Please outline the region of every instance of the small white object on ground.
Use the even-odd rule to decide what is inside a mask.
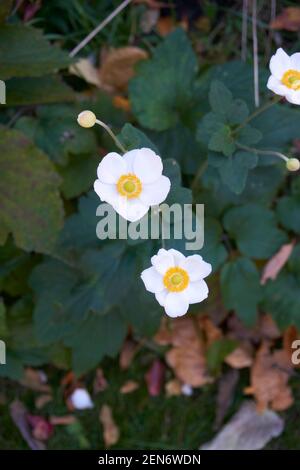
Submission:
[[[69,397],[71,402],[75,409],[81,410],[93,408],[95,406],[94,405],[91,399],[90,395],[86,389],[82,388],[77,388]]]

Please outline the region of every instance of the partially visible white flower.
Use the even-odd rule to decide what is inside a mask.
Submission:
[[[86,389],[82,388],[77,388],[70,396],[69,398],[71,402],[75,409],[81,410],[93,408],[95,406],[94,405],[91,399],[90,395]]]
[[[156,298],[160,305],[164,307],[167,315],[171,317],[176,317],[181,316],[187,313],[189,305],[200,302],[207,298],[209,290],[207,284],[203,279],[211,273],[212,268],[210,264],[204,261],[200,255],[193,255],[186,257],[181,253],[174,249],[164,250],[166,249],[160,249],[157,254],[151,258],[152,267],[146,269],[142,272],[141,276],[146,288],[149,292],[154,293]]]
[[[103,158],[98,167],[97,173],[98,177],[94,184],[94,188],[101,200],[107,202],[112,205],[116,212],[126,219],[132,222],[137,221],[147,213],[150,206],[157,205],[163,202],[166,198],[170,189],[170,179],[162,174],[163,166],[161,158],[148,148],[142,148],[129,151],[122,156],[114,152],[109,153]]]
[[[266,86],[272,91],[278,95],[283,96],[291,103],[300,105],[300,53],[295,53],[290,56],[280,47],[276,52],[276,54],[271,57],[270,64],[271,75]]]

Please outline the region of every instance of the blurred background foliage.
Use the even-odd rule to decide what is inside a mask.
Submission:
[[[213,265],[213,274],[209,280],[211,295],[207,301],[190,309],[192,318],[208,316],[221,333],[222,341],[212,349],[207,341],[201,354],[215,380],[224,370],[224,360],[241,342],[240,336],[227,334],[233,314],[249,328],[254,328],[262,312],[270,314],[282,334],[289,328],[300,328],[300,268],[299,259],[300,209],[299,174],[288,175],[281,161],[241,147],[277,150],[299,158],[300,113],[298,108],[281,102],[254,116],[251,28],[251,11],[246,17],[248,36],[241,61],[241,47],[243,9],[241,1],[134,1],[73,58],[71,52],[93,29],[119,5],[120,1],[2,0],[0,8],[0,78],[6,82],[7,104],[0,106],[0,337],[7,343],[7,364],[0,367],[1,376],[20,382],[27,368],[47,367],[57,397],[46,413],[63,413],[64,406],[59,387],[59,378],[71,369],[78,377],[85,373],[89,384],[96,367],[102,364],[116,393],[125,378],[139,381],[155,358],[165,361],[181,382],[187,382],[174,363],[165,358],[166,348],[153,340],[163,317],[162,309],[145,290],[139,276],[161,244],[157,241],[101,241],[96,238],[96,211],[99,201],[92,189],[98,163],[103,155],[116,148],[102,129],[81,129],[75,119],[82,109],[92,109],[102,121],[111,126],[128,149],[144,146],[155,148],[163,159],[165,171],[172,181],[172,189],[167,202],[205,203],[205,244],[200,254]],[[139,391],[139,418],[134,413],[136,399],[121,395],[110,402],[119,417],[125,415],[132,425],[124,424],[120,448],[192,448],[212,436],[215,385],[204,385],[193,401],[187,397],[164,398],[163,403],[151,402],[145,390]],[[296,1],[276,1],[276,18],[269,2],[261,0],[258,4],[259,76],[261,103],[271,100],[266,88],[267,66],[271,53],[281,45],[291,53],[300,50],[300,19],[289,18],[286,8],[298,6]],[[275,280],[260,283],[265,264],[286,244],[293,245],[292,254]],[[142,348],[128,377],[121,375],[116,358],[128,338]],[[52,438],[50,447],[80,447],[81,432],[66,436],[60,431]],[[2,386],[9,400],[16,394],[21,396],[25,393],[5,379]],[[264,336],[249,340],[252,359]],[[184,240],[169,240],[166,245],[184,251]],[[5,430],[1,446],[23,446],[9,441]],[[241,401],[241,385],[231,409]],[[242,374],[241,383],[247,385],[249,369]],[[294,441],[275,445],[296,448]],[[176,433],[171,425],[184,418]],[[92,436],[88,445],[97,448],[97,440]],[[158,423],[162,413],[165,420],[161,429]],[[295,398],[299,397],[299,385],[295,383]],[[29,407],[33,399],[25,394]],[[84,427],[90,418],[83,415]],[[9,425],[6,417],[3,428]]]

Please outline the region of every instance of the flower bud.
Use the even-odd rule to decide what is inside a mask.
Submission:
[[[96,122],[96,118],[97,119],[95,115],[92,111],[86,110],[84,111],[82,111],[78,116],[77,121],[79,125],[85,128],[89,128],[94,126]]]
[[[90,408],[93,408],[93,403],[89,394],[87,390],[83,388],[77,388],[70,396],[69,398],[71,402],[75,409],[82,410]]]
[[[298,171],[300,168],[300,161],[298,159],[294,158],[290,158],[286,163],[286,166],[289,171]]]

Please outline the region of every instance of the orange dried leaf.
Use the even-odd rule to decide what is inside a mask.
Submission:
[[[23,377],[20,382],[23,386],[32,389],[32,390],[46,393],[50,393],[51,391],[51,387],[47,384],[45,382],[45,376],[43,372],[30,368],[26,368]]]
[[[169,397],[174,396],[178,396],[182,394],[182,386],[181,382],[177,379],[173,379],[166,383],[165,387],[166,395]]]
[[[249,367],[253,364],[253,359],[251,353],[247,347],[242,345],[238,347],[228,355],[225,359],[225,363],[226,363],[230,366],[235,369],[239,369]]]
[[[103,427],[103,436],[104,442],[106,447],[110,447],[118,442],[120,435],[119,429],[116,424],[113,418],[111,408],[107,404],[103,404],[100,411],[99,419]]]
[[[120,369],[125,370],[129,368],[136,353],[138,349],[138,347],[137,343],[131,340],[127,339],[124,343],[120,354],[119,361]]]
[[[132,380],[129,380],[125,382],[120,389],[120,393],[125,394],[131,393],[138,389],[139,388],[139,384],[136,382]]]
[[[273,29],[279,30],[296,31],[294,32],[300,31],[300,7],[288,7],[283,9],[281,13],[271,22],[270,27]]]

